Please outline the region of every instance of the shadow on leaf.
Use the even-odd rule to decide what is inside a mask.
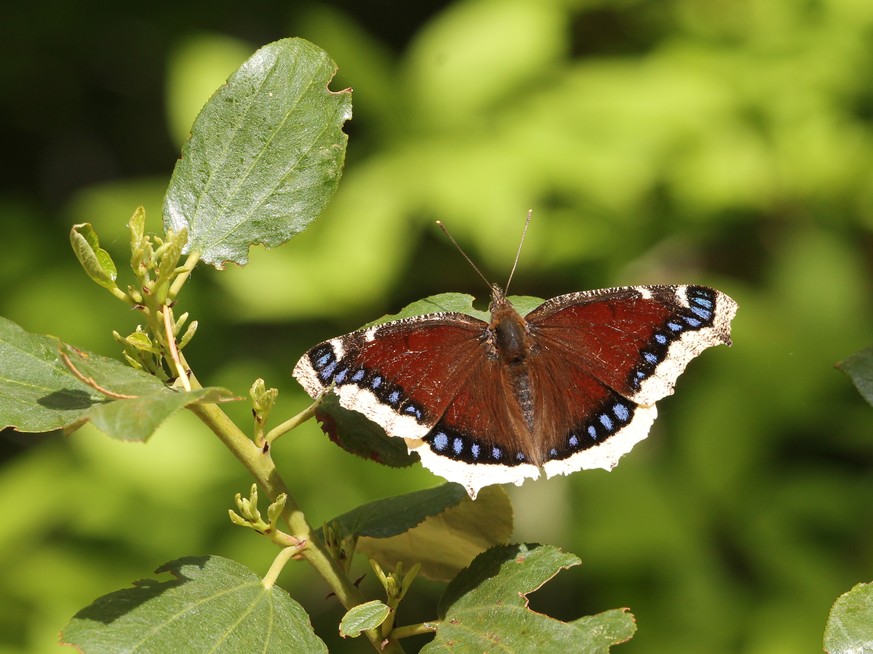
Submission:
[[[46,408],[54,410],[81,410],[89,408],[98,402],[90,395],[84,391],[76,389],[64,389],[59,391],[55,391],[49,394],[37,399],[37,403]]]
[[[201,569],[205,567],[209,557],[205,556],[181,558],[158,568],[155,573],[169,572],[176,578],[166,581],[160,581],[153,579],[145,579],[134,582],[134,587],[113,592],[99,598],[89,605],[75,614],[74,619],[90,620],[109,624],[165,592],[182,585],[191,580],[181,573],[181,568],[186,565],[195,565]]]

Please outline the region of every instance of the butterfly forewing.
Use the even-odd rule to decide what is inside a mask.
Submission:
[[[469,375],[479,354],[481,335],[487,326],[484,322],[464,314],[447,313],[399,320],[372,327],[321,343],[305,354],[295,367],[294,375],[313,397],[333,383],[342,407],[360,412],[381,426],[392,437],[421,438],[433,427]]]
[[[598,290],[564,295],[549,300],[526,316],[538,348],[559,353],[574,369],[582,369],[636,404],[650,405],[672,392],[676,380],[690,360],[708,347],[729,341],[729,324],[737,309],[734,301],[719,291],[699,286],[642,286]]]

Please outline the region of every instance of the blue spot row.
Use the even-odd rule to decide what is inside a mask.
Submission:
[[[632,421],[636,405],[632,402],[616,394],[612,393],[600,408],[589,416],[585,422],[571,432],[556,446],[550,448],[545,458],[549,460],[564,459],[579,451],[596,446],[621,430]],[[497,445],[488,445],[456,429],[451,428],[442,423],[438,424],[424,439],[435,453],[456,460],[472,464],[498,464],[510,466],[521,464],[530,459],[524,451],[509,451]]]
[[[422,407],[405,396],[403,389],[396,385],[389,383],[382,374],[372,372],[361,366],[355,367],[344,364],[345,358],[341,361],[337,361],[335,351],[331,343],[324,343],[310,350],[309,356],[311,364],[322,384],[326,386],[332,383],[338,386],[351,383],[371,391],[378,400],[401,414],[414,417],[418,423],[422,423],[426,421],[425,413]]]
[[[525,453],[519,452],[509,455],[504,448],[497,445],[487,445],[455,429],[450,428],[440,423],[423,439],[430,444],[432,450],[438,454],[457,460],[473,464],[498,464],[511,466],[523,463],[526,459]]]
[[[578,428],[570,432],[566,437],[562,447],[551,449],[548,454],[548,459],[561,459],[566,458],[577,452],[596,446],[615,434],[631,422],[636,405],[630,401],[616,394],[612,394],[609,399]]]
[[[688,308],[680,308],[664,322],[662,327],[654,331],[647,346],[640,351],[640,360],[629,372],[627,382],[631,390],[639,392],[643,381],[650,377],[667,356],[672,342],[676,340],[686,331],[700,329],[712,325],[715,313],[716,295],[712,289],[699,286],[689,286],[686,290],[686,298],[688,302]]]

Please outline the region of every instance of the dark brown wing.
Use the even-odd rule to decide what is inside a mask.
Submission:
[[[547,475],[564,474],[584,468],[611,468],[636,442],[645,438],[656,415],[655,402],[672,392],[676,380],[691,359],[709,346],[730,342],[729,329],[737,304],[723,293],[701,286],[650,286],[608,289],[571,294],[549,300],[526,316],[535,348],[530,355],[531,382],[537,386],[537,424]]]

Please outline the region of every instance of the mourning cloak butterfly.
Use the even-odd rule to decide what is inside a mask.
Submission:
[[[729,296],[705,286],[635,286],[572,293],[549,299],[522,317],[497,285],[492,286],[489,323],[460,312],[434,313],[380,324],[325,341],[310,349],[296,364],[293,374],[313,398],[332,385],[342,407],[359,412],[380,426],[389,436],[403,438],[430,471],[464,486],[472,497],[484,486],[501,483],[520,484],[544,471],[547,477],[593,468],[613,469],[620,457],[646,436],[657,414],[655,402],[672,393],[675,381],[692,359],[710,346],[730,343],[730,323],[738,307]]]

